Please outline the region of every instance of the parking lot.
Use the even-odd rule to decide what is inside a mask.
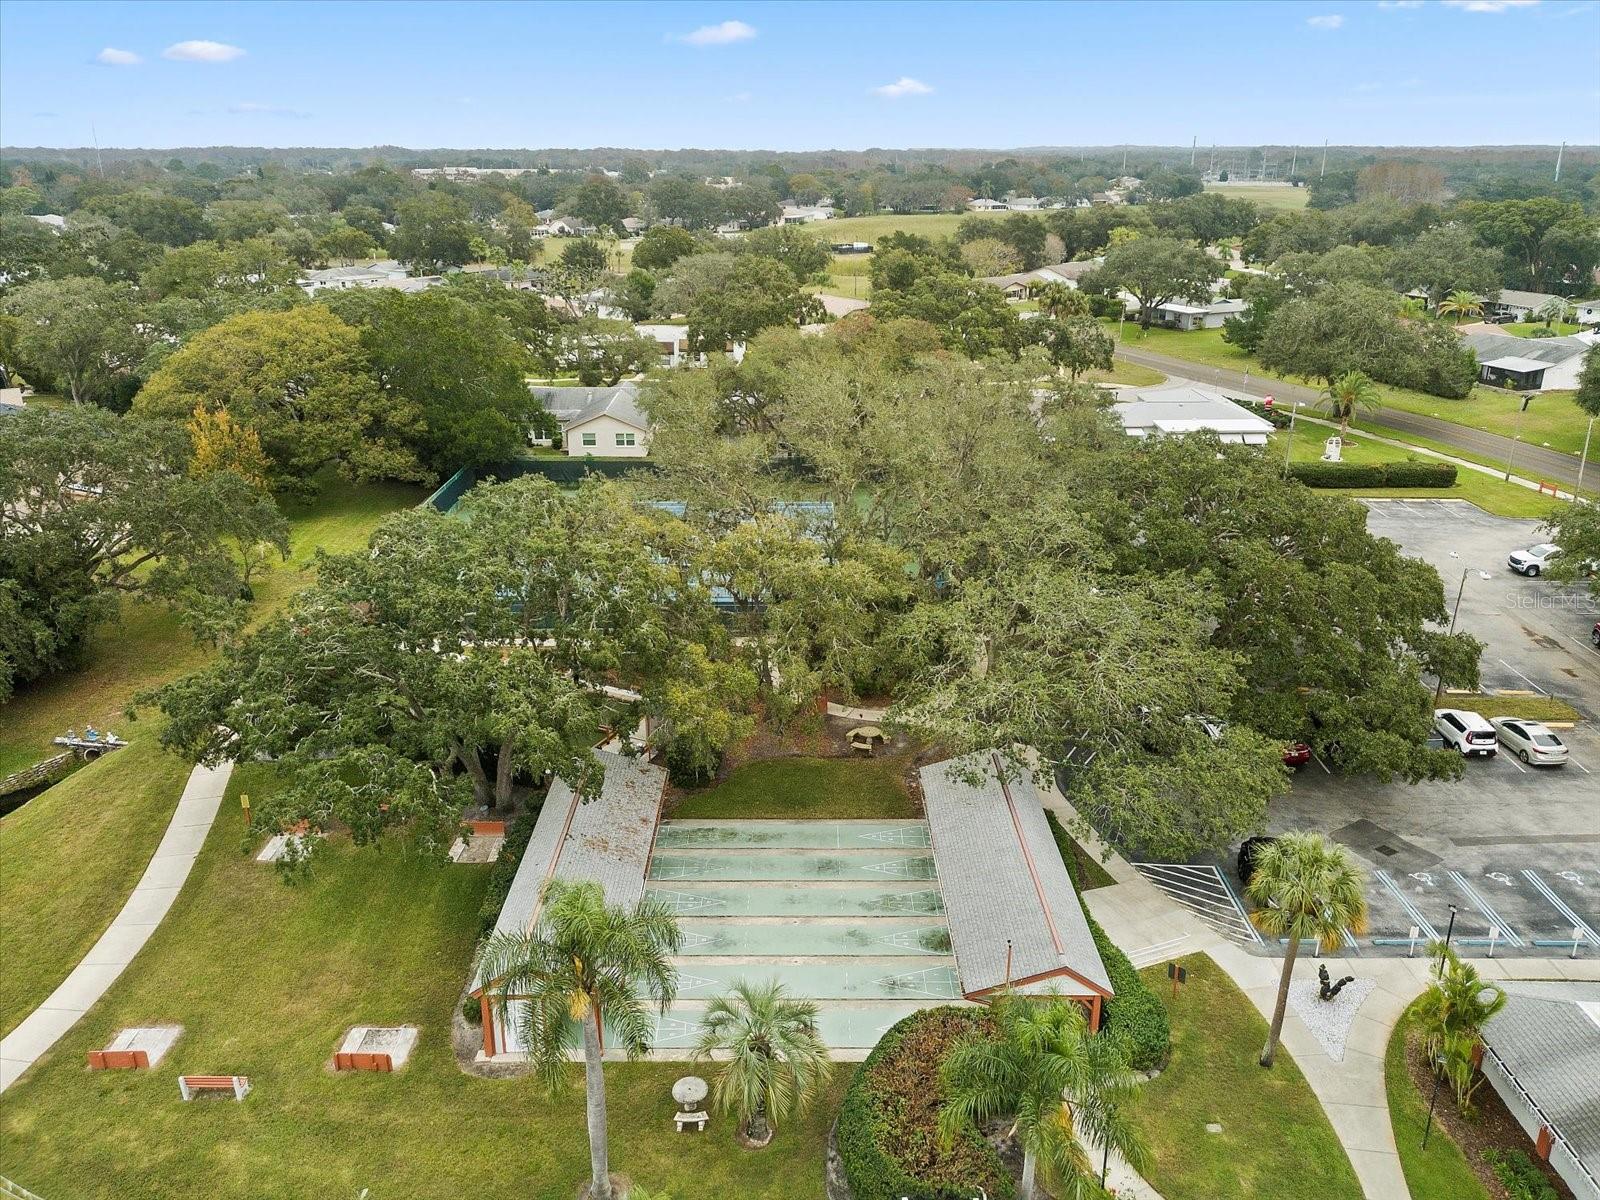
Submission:
[[[1369,869],[1369,928],[1343,954],[1404,954],[1412,951],[1411,931],[1416,928],[1422,944],[1449,931],[1454,906],[1453,942],[1473,955],[1548,956],[1578,954],[1600,956],[1600,657],[1589,633],[1600,613],[1586,587],[1517,576],[1505,565],[1508,552],[1538,542],[1537,521],[1498,518],[1461,501],[1368,500],[1370,529],[1438,568],[1451,606],[1466,573],[1457,627],[1483,641],[1482,688],[1553,695],[1575,707],[1587,719],[1561,734],[1572,750],[1566,767],[1526,767],[1509,754],[1466,761],[1461,781],[1412,785],[1333,776],[1317,761],[1299,771],[1289,795],[1272,803],[1268,832],[1320,829],[1351,848]],[[1239,888],[1235,863],[1218,862],[1226,882]]]

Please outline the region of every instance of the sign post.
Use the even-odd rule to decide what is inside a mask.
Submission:
[[[248,829],[251,823],[251,808],[249,794],[241,794],[241,805],[243,820],[246,828]]]
[[[1177,996],[1179,985],[1186,983],[1187,977],[1186,968],[1176,963],[1168,963],[1168,976],[1172,983],[1172,996],[1175,1001]]]

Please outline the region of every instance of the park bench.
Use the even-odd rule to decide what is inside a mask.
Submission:
[[[392,1072],[393,1064],[391,1054],[379,1052],[352,1052],[340,1051],[335,1053],[335,1069],[339,1071],[361,1071]]]
[[[242,1101],[252,1088],[248,1077],[238,1076],[218,1076],[186,1075],[179,1078],[180,1092],[184,1101],[189,1101],[199,1092],[211,1090],[232,1091],[236,1100]]]
[[[145,1069],[149,1067],[148,1053],[140,1048],[132,1050],[94,1050],[87,1052],[88,1065],[91,1070],[124,1069]]]
[[[677,1131],[683,1133],[688,1125],[694,1125],[697,1132],[704,1132],[709,1120],[709,1114],[704,1111],[694,1111],[692,1112],[679,1112],[674,1115],[674,1119]]]

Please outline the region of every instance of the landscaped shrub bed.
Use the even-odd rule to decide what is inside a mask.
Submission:
[[[512,883],[522,856],[532,835],[544,799],[540,797],[529,801],[525,808],[507,827],[505,840],[494,864],[480,909],[480,934],[487,934],[493,929]]]
[[[990,1029],[987,1015],[983,1010],[943,1007],[911,1014],[886,1032],[866,1060],[858,1067],[841,1106],[837,1124],[837,1149],[856,1200],[970,1200],[981,1187],[992,1200],[1011,1200],[1015,1188],[993,1148],[973,1130],[964,1130],[944,1148],[937,1127],[940,1099],[937,1071],[950,1047],[968,1032]]]
[[[1447,488],[1456,485],[1457,467],[1449,462],[1404,460],[1384,463],[1316,462],[1292,463],[1289,468],[1289,475],[1312,487],[1337,488],[1416,487]]]
[[[1122,1037],[1131,1066],[1138,1070],[1151,1070],[1165,1063],[1170,1047],[1170,1024],[1164,1004],[1146,985],[1124,952],[1112,942],[1085,907],[1084,914],[1112,985],[1114,996],[1102,1007],[1102,1029]],[[1068,853],[1069,838],[1055,814],[1047,811],[1046,816],[1069,874],[1080,893],[1082,888],[1074,854]]]

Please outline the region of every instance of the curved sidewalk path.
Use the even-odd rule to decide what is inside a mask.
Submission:
[[[1321,1104],[1369,1200],[1406,1200],[1410,1196],[1394,1141],[1384,1078],[1384,1057],[1390,1035],[1408,1004],[1428,986],[1429,965],[1426,959],[1367,957],[1349,961],[1360,976],[1374,980],[1377,986],[1361,1005],[1349,1032],[1343,1061],[1334,1062],[1290,1005],[1281,1038]],[[1086,892],[1082,899],[1108,935],[1140,967],[1198,952],[1208,954],[1243,990],[1265,1020],[1270,1020],[1281,970],[1281,959],[1247,953],[1178,906],[1114,851],[1105,866],[1117,883]],[[1600,960],[1533,959],[1471,959],[1485,978],[1492,980],[1527,977],[1600,980]],[[1044,802],[1064,818],[1076,818],[1068,802],[1052,786]],[[1104,847],[1092,836],[1083,843],[1092,853],[1103,854]]]
[[[1541,480],[1575,486],[1580,456],[1441,419],[1384,406],[1357,418],[1390,430],[1419,436],[1470,453],[1513,464],[1522,474],[1533,474]],[[1118,343],[1116,357],[1178,377],[1233,388],[1256,396],[1272,395],[1280,400],[1310,405],[1321,398],[1320,391],[1293,382],[1205,364]],[[1441,406],[1451,402],[1441,398]]]
[[[234,766],[230,761],[217,768],[194,767],[165,832],[147,868],[115,919],[63,983],[0,1042],[0,1093],[12,1085],[105,994],[159,926],[183,886],[213,824]]]

